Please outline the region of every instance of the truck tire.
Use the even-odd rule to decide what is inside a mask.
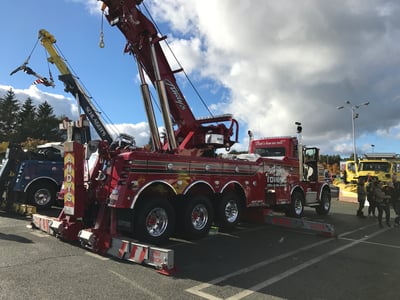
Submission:
[[[240,203],[240,198],[236,193],[232,192],[227,192],[229,193],[224,194],[221,200],[219,201],[216,212],[216,223],[221,229],[226,230],[232,230],[237,224],[240,220],[242,212],[241,201]]]
[[[28,202],[35,206],[38,210],[41,209],[45,209],[50,207],[55,203],[56,195],[56,188],[54,184],[47,182],[39,182],[32,184],[32,185],[28,190]]]
[[[331,194],[329,190],[325,188],[322,192],[321,197],[321,203],[320,205],[316,207],[316,212],[320,215],[326,215],[329,213],[331,205]]]
[[[184,206],[183,215],[183,233],[185,238],[190,239],[197,239],[207,235],[210,229],[213,222],[213,209],[209,199],[205,196],[199,195],[188,199]]]
[[[158,198],[152,198],[148,199],[145,199],[139,207],[135,210],[134,219],[134,225],[135,235],[139,240],[157,245],[165,243],[173,233],[175,225],[175,212],[172,206],[168,201]]]
[[[297,190],[293,192],[291,198],[291,202],[289,205],[288,211],[286,212],[287,216],[292,217],[298,218],[302,217],[304,209],[304,197],[302,193],[299,191]]]

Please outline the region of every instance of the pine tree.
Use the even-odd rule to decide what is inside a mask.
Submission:
[[[21,108],[18,115],[18,130],[17,137],[18,135],[18,140],[22,141],[26,141],[28,138],[32,138],[35,136],[36,118],[36,108],[33,104],[32,98],[28,97],[21,107]]]
[[[5,98],[0,98],[0,141],[16,141],[16,135],[18,127],[18,115],[20,108],[19,101],[15,98],[16,96],[12,89],[9,89],[4,97]]]
[[[46,101],[41,104],[37,107],[36,121],[36,125],[35,138],[47,140],[52,141],[61,141],[62,137],[59,130],[59,123],[61,122],[61,118],[58,118],[54,115],[52,106]]]

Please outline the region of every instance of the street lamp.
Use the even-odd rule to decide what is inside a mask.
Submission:
[[[355,105],[350,102],[351,101],[346,101],[345,106],[338,106],[337,109],[339,110],[345,108],[345,107],[351,110],[352,122],[352,131],[353,149],[353,153],[355,165],[355,166],[357,170],[357,156],[356,151],[355,132],[355,119],[359,117],[359,114],[355,112],[356,110],[362,106],[366,106],[369,105],[369,101],[365,102]]]
[[[374,149],[375,145],[373,143],[372,145],[371,143],[372,153],[374,153]]]

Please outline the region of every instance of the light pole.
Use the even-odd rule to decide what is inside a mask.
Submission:
[[[373,143],[372,145],[371,143],[372,153],[374,153],[374,149],[375,145]]]
[[[369,105],[369,101],[365,102],[355,105],[350,102],[351,101],[346,101],[345,106],[338,106],[337,108],[338,110],[342,109],[346,107],[350,110],[351,110],[352,124],[352,131],[353,149],[353,153],[356,171],[357,169],[357,157],[356,150],[355,131],[355,119],[358,118],[359,114],[355,112],[356,110],[362,106],[366,106]]]

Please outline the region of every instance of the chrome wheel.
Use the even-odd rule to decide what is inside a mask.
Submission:
[[[153,237],[158,237],[163,235],[168,226],[168,215],[166,211],[163,209],[158,207],[153,209],[148,213],[148,214],[146,218],[146,228],[149,235]]]
[[[329,213],[331,205],[331,195],[330,190],[326,189],[324,189],[321,196],[321,202],[319,206],[317,207],[316,208],[316,212],[321,215],[326,215]]]
[[[167,241],[174,231],[175,223],[175,212],[171,204],[163,198],[148,198],[142,199],[141,203],[136,207],[133,215],[134,221],[134,227],[133,227],[135,236],[141,241],[159,245]]]
[[[225,213],[226,219],[229,223],[233,223],[237,220],[239,215],[239,211],[238,204],[236,200],[232,200],[228,201],[225,207]]]
[[[184,204],[180,221],[181,223],[179,227],[182,231],[184,237],[190,239],[196,239],[205,236],[209,231],[213,221],[213,208],[210,201],[208,197],[201,195],[197,195],[192,197],[187,198]]]
[[[303,210],[303,204],[301,199],[297,198],[296,197],[294,204],[294,209],[295,213],[297,216],[302,214]]]
[[[304,207],[304,198],[303,193],[299,190],[295,190],[297,191],[294,191],[291,197],[291,203],[290,203],[286,212],[287,215],[291,217],[294,217],[299,218],[303,215]]]
[[[203,204],[197,204],[193,209],[191,215],[191,221],[194,229],[196,230],[200,230],[204,229],[208,222],[209,216],[207,207]]]

